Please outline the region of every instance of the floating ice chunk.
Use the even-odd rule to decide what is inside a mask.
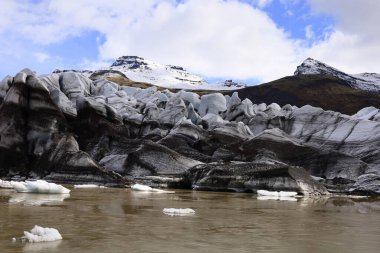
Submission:
[[[297,192],[290,192],[284,191],[280,191],[279,193],[279,197],[293,197],[297,195]]]
[[[9,189],[13,188],[12,181],[8,181],[2,180],[0,178],[0,188],[9,188]]]
[[[64,199],[69,198],[71,194],[34,194],[22,193],[19,193],[12,195],[8,202],[11,204],[18,204],[30,206],[38,206],[46,204],[51,204],[60,203],[64,201]]]
[[[16,182],[12,182],[13,187],[17,192],[26,193],[36,193],[55,194],[65,194],[70,193],[70,190],[60,185],[53,183],[49,183],[43,180],[37,180],[35,181]]]
[[[273,200],[288,201],[296,201],[298,200],[294,197],[288,197],[272,196],[258,196],[257,199],[260,200]]]
[[[12,241],[15,242],[19,241],[22,242],[29,242],[33,243],[38,242],[48,242],[53,241],[62,240],[62,236],[61,235],[57,229],[51,228],[46,227],[46,228],[35,225],[31,231],[30,232],[24,231],[24,236],[20,238],[13,238]]]
[[[258,195],[265,196],[283,197],[293,197],[297,195],[297,192],[293,192],[281,191],[272,191],[262,190],[258,190],[257,193]]]
[[[193,209],[189,208],[164,208],[163,211],[164,214],[174,216],[182,216],[191,215],[195,214],[195,211]]]
[[[135,184],[131,186],[131,189],[135,191],[147,192],[164,193],[174,193],[174,191],[169,191],[158,189],[152,188],[152,187],[140,184]]]
[[[18,192],[28,192],[28,188],[26,187],[26,183],[24,182],[12,182],[12,185],[14,189]]]
[[[131,186],[131,189],[135,191],[152,191],[153,189],[152,187],[140,184],[135,184]]]
[[[93,184],[83,184],[81,185],[74,185],[74,188],[106,188],[105,186],[101,186]]]

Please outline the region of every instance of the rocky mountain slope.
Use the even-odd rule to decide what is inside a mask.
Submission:
[[[352,114],[365,107],[369,106],[380,107],[380,75],[373,73],[366,73],[355,75],[350,75],[336,69],[318,61],[308,58],[298,67],[293,76],[286,77],[264,84],[245,88],[238,91],[241,98],[248,98],[255,103],[271,103],[275,102],[282,106],[288,104],[299,106],[307,105],[307,104],[329,110],[337,111],[348,114]]]
[[[91,80],[86,75],[76,72],[63,72],[40,76],[27,69],[13,77],[9,76],[0,82],[0,94],[2,101],[0,108],[0,176],[9,178],[16,176],[38,178],[67,183],[94,182],[115,185],[122,185],[137,181],[153,185],[227,191],[255,191],[259,189],[296,191],[303,194],[325,194],[329,191],[353,194],[380,194],[380,157],[378,149],[380,142],[380,123],[377,119],[378,109],[369,107],[351,116],[307,105],[300,108],[292,105],[264,104],[254,104],[250,99],[240,99],[237,92],[227,96],[217,93],[200,96],[194,92],[182,91],[174,93],[167,90],[158,91],[156,87],[144,89],[119,85],[106,79]]]

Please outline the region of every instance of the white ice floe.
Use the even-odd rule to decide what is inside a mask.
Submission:
[[[70,197],[70,194],[39,194],[19,193],[15,193],[17,194],[13,194],[9,200],[10,205],[11,204],[19,204],[29,206],[37,206],[49,204],[58,204],[64,201],[65,199]]]
[[[297,192],[280,191],[272,191],[262,190],[258,190],[257,193],[258,195],[265,196],[282,197],[293,197],[297,195]]]
[[[260,200],[272,200],[287,201],[296,201],[298,200],[294,197],[288,197],[272,196],[258,196],[257,199]]]
[[[101,186],[93,184],[83,184],[81,185],[74,185],[74,188],[106,188],[105,186]]]
[[[146,192],[163,193],[174,193],[174,191],[169,191],[158,189],[152,188],[152,187],[140,184],[135,184],[131,186],[131,189],[134,191]]]
[[[55,194],[66,194],[70,193],[70,190],[62,186],[54,183],[49,183],[43,180],[37,180],[35,181],[16,182],[12,182],[13,187],[17,192],[24,193],[36,193]]]
[[[184,216],[191,215],[195,214],[195,211],[193,209],[189,208],[164,208],[163,211],[164,214],[174,216]]]
[[[12,181],[1,180],[0,178],[0,188],[9,188],[9,189],[13,188]]]
[[[19,241],[24,242],[29,242],[33,243],[40,242],[48,242],[53,241],[62,240],[62,236],[61,235],[57,229],[51,228],[46,227],[46,228],[35,225],[31,231],[30,232],[26,231],[24,231],[24,236],[20,238],[13,238],[12,241],[15,242]]]

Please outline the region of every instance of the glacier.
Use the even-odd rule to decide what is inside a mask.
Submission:
[[[103,78],[92,80],[88,74],[75,71],[58,72],[39,76],[31,70],[24,69],[14,77],[8,76],[0,84],[0,149],[1,176],[9,178],[16,175],[36,176],[44,180],[64,183],[115,186],[133,185],[137,181],[153,188],[164,187],[176,187],[189,189],[252,192],[262,189],[274,191],[290,191],[305,195],[324,194],[332,192],[379,195],[378,180],[380,172],[380,155],[378,148],[380,141],[380,125],[377,108],[367,107],[352,116],[308,105],[302,106],[256,103],[248,99],[240,99],[238,93],[212,92],[202,92],[162,89],[154,86],[147,88],[125,86]]]

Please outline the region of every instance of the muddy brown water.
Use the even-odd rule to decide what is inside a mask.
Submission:
[[[314,199],[300,199],[296,201],[258,200],[255,194],[187,191],[180,190],[173,194],[165,194],[133,192],[128,189],[72,189],[70,196],[33,194],[22,194],[9,190],[0,189],[0,253],[17,252],[113,252],[205,252],[209,253],[232,252],[324,252],[380,252],[380,199],[335,197]],[[12,243],[11,238],[22,236],[24,230],[29,230],[36,224],[45,227],[57,228],[63,236],[63,241],[44,243]],[[191,208],[196,211],[195,215],[185,216],[167,216],[161,210],[168,207],[181,208]]]

